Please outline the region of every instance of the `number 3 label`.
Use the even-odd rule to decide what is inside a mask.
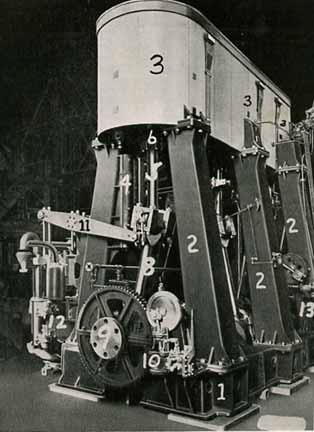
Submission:
[[[150,73],[156,75],[163,73],[164,69],[163,60],[163,56],[162,56],[159,54],[154,54],[150,59],[151,61],[155,61],[155,63],[153,63],[153,68],[155,68],[155,70],[150,70]]]

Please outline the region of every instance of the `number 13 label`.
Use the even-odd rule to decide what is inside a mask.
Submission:
[[[307,318],[313,318],[314,316],[314,304],[313,302],[309,302],[305,303],[306,302],[301,302],[300,310],[299,312],[299,316],[301,317],[305,316]]]

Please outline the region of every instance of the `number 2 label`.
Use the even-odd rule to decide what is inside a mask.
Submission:
[[[264,282],[265,276],[263,272],[256,272],[256,276],[258,279],[256,283],[256,289],[265,289],[267,288],[266,285],[262,284],[263,280]]]
[[[192,254],[199,252],[199,249],[195,247],[198,241],[197,237],[194,235],[192,234],[187,236],[187,240],[189,241],[188,247],[187,248],[189,253]]]
[[[296,219],[294,218],[288,218],[286,222],[289,227],[288,229],[288,233],[292,234],[294,233],[298,233],[298,229],[295,227],[296,223]]]

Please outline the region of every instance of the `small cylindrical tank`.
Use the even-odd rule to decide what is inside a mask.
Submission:
[[[47,265],[46,276],[46,295],[47,299],[52,300],[63,300],[65,293],[65,282],[64,265],[57,263],[50,263]]]
[[[144,125],[173,125],[184,118],[184,105],[190,109],[194,107],[205,114],[206,50],[206,40],[209,36],[205,28],[206,18],[195,9],[182,3],[170,0],[132,0],[113,7],[100,16],[97,22],[98,54],[98,135],[100,140],[105,133],[115,128]]]

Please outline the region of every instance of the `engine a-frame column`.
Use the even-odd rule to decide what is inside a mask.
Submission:
[[[109,148],[95,139],[93,145],[97,162],[97,167],[90,217],[99,221],[109,223],[111,222],[114,197],[114,190],[117,174],[118,149]],[[83,240],[81,249],[83,253],[81,260],[81,272],[79,286],[78,311],[80,310],[82,305],[91,293],[90,286],[90,271],[86,271],[85,264],[89,262],[96,263],[101,262],[106,262],[108,241],[103,238],[95,236],[86,236]],[[102,282],[103,274],[101,268],[97,276],[99,280],[95,282]]]
[[[169,138],[168,144],[177,223],[185,302],[188,309],[193,310],[195,318],[194,328],[196,357],[207,359],[213,348],[215,361],[227,363],[240,356],[240,351],[228,286],[216,216],[215,207],[210,184],[210,179],[206,151],[206,144],[207,134],[202,123],[189,129],[186,122],[182,122],[177,130],[178,134],[172,133]]]
[[[290,294],[293,299],[296,327],[305,345],[305,362],[307,366],[314,363],[314,354],[312,346],[314,339],[314,305],[313,301],[314,281],[314,255],[313,250],[314,240],[313,217],[310,203],[309,188],[314,186],[309,184],[310,179],[307,166],[303,163],[304,155],[301,148],[308,143],[296,139],[280,141],[276,143],[278,174],[281,202],[284,218],[284,232],[287,243],[288,251],[283,258],[287,271],[287,277]]]
[[[238,186],[241,210],[244,242],[246,256],[253,320],[257,344],[267,344],[267,346],[274,346],[279,353],[279,362],[278,369],[279,377],[282,381],[290,382],[300,377],[300,372],[302,368],[302,358],[301,354],[302,342],[293,325],[289,302],[288,291],[284,271],[280,263],[280,257],[271,205],[271,201],[266,174],[266,160],[268,153],[262,145],[258,126],[249,120],[244,119],[245,139],[243,151],[235,160],[235,170]]]
[[[104,145],[95,140],[93,144],[97,162],[97,167],[91,211],[91,217],[99,221],[108,223],[111,221],[114,195],[114,189],[117,173],[117,149],[109,149]],[[62,374],[58,382],[58,385],[99,394],[104,394],[104,387],[92,376],[88,373],[82,363],[75,335],[73,341],[67,340],[62,347]],[[92,293],[90,280],[91,274],[86,267],[86,263],[90,263],[106,262],[108,242],[106,238],[94,236],[84,235],[80,242],[79,249],[82,254],[79,259],[80,267],[80,272],[77,309],[78,313],[81,309],[88,296]],[[97,278],[102,282],[103,273],[99,270]]]
[[[185,309],[193,319],[192,335],[195,367],[193,376],[187,377],[170,374],[163,376],[153,376],[151,385],[146,389],[142,405],[152,408],[207,419],[217,415],[225,415],[229,416],[247,409],[249,405],[248,386],[248,363],[240,344],[240,339],[237,333],[231,301],[212,191],[206,149],[207,138],[209,127],[206,123],[191,118],[178,123],[178,127],[168,135],[168,146],[178,237]]]

